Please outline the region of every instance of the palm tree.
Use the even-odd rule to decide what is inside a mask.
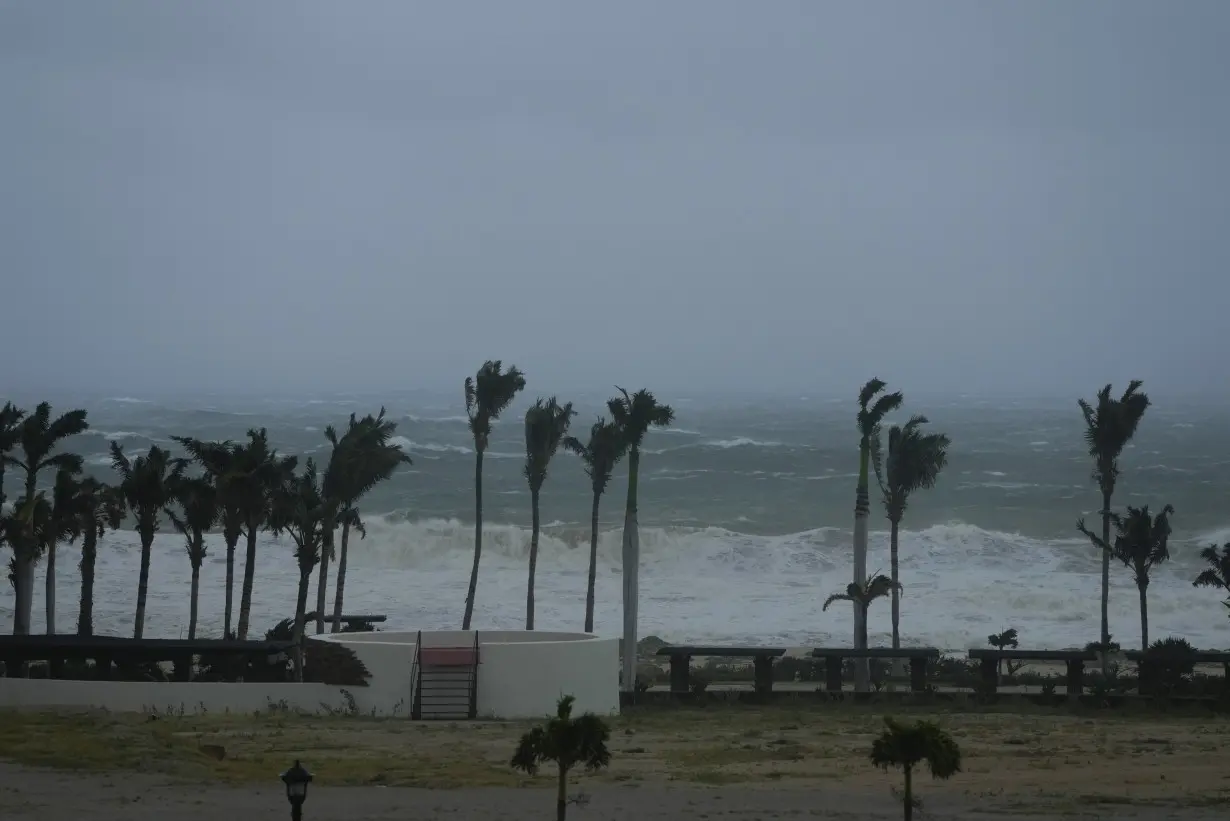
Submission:
[[[226,488],[227,495],[233,494],[234,502],[239,509],[246,542],[245,564],[237,629],[237,638],[242,641],[248,637],[256,558],[256,545],[259,532],[268,525],[272,497],[294,472],[298,460],[295,456],[280,457],[275,449],[269,447],[267,429],[261,428],[248,430],[248,442],[236,445],[233,451],[229,474],[223,477],[222,486]]]
[[[20,497],[9,511],[0,517],[0,536],[14,548],[14,554],[9,563],[9,579],[15,590],[20,590],[19,550],[29,557],[30,566],[39,559],[40,552],[56,528],[52,505],[47,499],[44,491],[39,491],[32,497]],[[20,613],[16,614],[14,634],[22,627],[28,632],[30,613],[26,612],[24,623],[20,619]]]
[[[599,515],[600,501],[615,467],[625,454],[626,449],[618,427],[600,416],[591,428],[588,442],[584,444],[574,437],[566,437],[562,443],[564,448],[580,456],[585,466],[585,471],[591,482],[593,495],[591,515],[591,540],[584,631],[592,634],[595,599],[596,568],[599,531]]]
[[[473,377],[466,377],[464,384],[465,405],[475,449],[475,541],[474,558],[465,605],[462,630],[469,630],[474,610],[482,546],[482,479],[483,457],[489,443],[492,422],[498,419],[525,386],[526,382],[523,373],[514,365],[504,372],[500,360],[487,360]]]
[[[303,644],[310,576],[320,560],[324,526],[328,517],[328,505],[321,488],[315,462],[309,458],[301,475],[289,475],[272,493],[268,520],[270,529],[276,534],[289,533],[296,546],[295,554],[299,570],[299,581],[294,624],[294,639],[295,645],[294,672],[296,681],[303,682]]]
[[[856,628],[855,643],[857,648],[866,649],[868,645],[867,616],[871,603],[879,598],[891,595],[895,591],[899,594],[903,589],[900,584],[877,572],[863,584],[853,583],[847,585],[846,592],[829,596],[822,606],[822,612],[827,610],[830,605],[837,601],[848,601],[854,604]]]
[[[185,548],[191,565],[189,640],[195,639],[198,621],[200,571],[207,554],[204,536],[216,523],[220,514],[218,493],[209,474],[195,477],[176,476],[170,483],[169,494],[171,499],[179,509],[178,515],[173,508],[167,508],[167,514],[173,526],[185,539]]]
[[[323,542],[318,592],[317,633],[323,632],[323,611],[327,580],[327,558],[332,548],[333,532],[338,523],[342,529],[331,633],[341,629],[350,530],[358,522],[362,534],[357,502],[378,484],[390,478],[399,466],[413,464],[399,444],[392,443],[398,424],[386,418],[383,406],[375,417],[370,414],[358,420],[351,414],[346,433],[339,440],[331,425],[325,434],[334,447],[322,480],[322,491],[328,504],[323,529]]]
[[[188,437],[172,437],[204,471],[206,476],[210,478],[216,490],[221,527],[226,547],[226,572],[223,636],[231,635],[233,608],[234,567],[236,549],[243,532],[245,518],[243,503],[243,483],[236,478],[235,464],[237,457],[237,446],[230,441],[207,442]]]
[[[532,527],[528,578],[526,630],[534,630],[534,590],[540,531],[540,493],[547,477],[549,465],[568,432],[571,420],[575,413],[570,402],[561,405],[553,395],[547,400],[538,399],[527,411],[524,418],[526,455],[524,471],[530,490],[532,514]]]
[[[171,490],[179,480],[185,461],[171,457],[169,452],[155,445],[151,446],[148,454],[129,459],[118,442],[112,441],[110,447],[113,467],[120,476],[119,489],[129,509],[135,516],[137,531],[141,541],[141,554],[136,611],[134,623],[134,639],[142,638],[145,618],[152,545],[160,524],[159,518],[171,501]]]
[[[6,452],[0,460],[24,474],[25,486],[24,500],[29,504],[35,499],[39,474],[46,470],[66,470],[73,474],[81,473],[82,459],[80,455],[55,451],[64,439],[84,432],[88,427],[86,410],[72,410],[52,420],[50,403],[43,402],[38,405],[33,413],[21,418],[17,439],[23,453],[22,459]],[[14,553],[15,601],[14,634],[28,634],[33,600],[34,567],[41,549],[40,544],[25,539],[35,531],[28,528],[15,528],[8,538]],[[10,423],[15,413],[6,405]]]
[[[860,437],[859,462],[853,541],[853,582],[860,587],[866,583],[866,563],[868,546],[869,492],[869,478],[873,445],[878,436],[884,418],[903,404],[903,395],[899,392],[883,393],[886,383],[877,378],[873,378],[861,388],[858,398],[859,408],[856,419]],[[855,662],[855,685],[857,690],[866,691],[869,687],[869,668],[865,658]],[[867,631],[863,613],[856,606],[854,615],[855,645],[859,649],[859,636],[866,637]]]
[[[45,556],[45,599],[46,635],[56,634],[56,569],[57,547],[60,542],[74,540],[81,534],[79,484],[72,472],[62,469],[57,472],[52,495],[51,527],[45,532],[42,551]]]
[[[920,720],[912,725],[900,724],[890,717],[885,717],[885,730],[873,743],[870,755],[871,763],[887,771],[890,767],[899,768],[904,772],[905,785],[903,799],[905,821],[911,821],[915,803],[912,786],[913,770],[925,760],[934,779],[947,779],[959,772],[961,768],[961,752],[955,740],[935,723]]]
[[[1142,381],[1134,379],[1118,400],[1111,396],[1112,385],[1108,383],[1098,392],[1094,406],[1082,399],[1077,400],[1085,422],[1085,440],[1094,464],[1092,476],[1102,492],[1102,543],[1110,544],[1112,519],[1111,504],[1119,472],[1118,460],[1122,452],[1133,437],[1140,421],[1150,404],[1149,396],[1139,391]],[[1109,570],[1111,553],[1103,550],[1102,561],[1101,630],[1101,643],[1103,647],[1110,646],[1110,631],[1108,618],[1109,602]],[[1103,671],[1105,675],[1108,662],[1103,661]]]
[[[12,450],[20,442],[20,424],[25,415],[25,411],[16,407],[10,402],[6,402],[0,410],[0,512],[3,508],[6,498],[4,483],[7,464],[7,457]]]
[[[77,504],[78,525],[82,539],[82,552],[79,564],[81,584],[77,633],[80,637],[93,635],[93,592],[98,541],[108,528],[112,530],[118,529],[122,522],[125,510],[123,498],[116,488],[87,476],[78,483]]]
[[[1200,554],[1201,559],[1208,563],[1209,567],[1202,571],[1193,582],[1193,586],[1202,587],[1213,587],[1221,589],[1230,594],[1230,542],[1226,542],[1221,549],[1220,555],[1216,545],[1212,545],[1203,549]],[[1222,603],[1230,609],[1230,598]]]
[[[635,688],[637,653],[637,631],[639,596],[639,538],[637,501],[640,448],[644,438],[650,427],[667,427],[674,421],[674,411],[670,406],[659,403],[650,391],[643,389],[631,394],[616,385],[621,395],[608,400],[608,410],[629,456],[628,482],[622,543],[623,598],[624,620],[621,685],[624,691],[633,692]]]
[[[605,721],[593,713],[587,712],[574,719],[571,714],[575,700],[573,696],[566,695],[559,698],[556,716],[549,719],[546,724],[535,727],[522,736],[509,765],[532,776],[536,774],[541,763],[550,762],[555,764],[558,772],[557,797],[557,821],[566,821],[567,783],[569,771],[581,764],[587,771],[595,772],[610,765],[611,756],[607,747],[610,731]]]
[[[946,435],[937,433],[922,433],[921,426],[928,423],[927,417],[915,415],[903,426],[894,425],[889,429],[887,458],[882,462],[880,458],[880,437],[878,429],[873,431],[872,448],[872,460],[890,526],[890,575],[893,582],[899,582],[899,528],[911,495],[916,491],[934,487],[940,473],[947,463],[947,451],[950,441]],[[898,591],[894,587],[892,597],[892,648],[900,648],[899,622],[900,612]]]
[[[1168,503],[1156,517],[1151,516],[1147,505],[1139,508],[1128,506],[1126,516],[1111,514],[1111,520],[1117,534],[1113,545],[1087,529],[1083,519],[1079,521],[1077,527],[1105,555],[1117,558],[1133,571],[1139,594],[1140,604],[1142,650],[1148,650],[1148,629],[1147,590],[1152,569],[1169,559],[1168,540],[1171,533],[1169,518],[1175,511]]]

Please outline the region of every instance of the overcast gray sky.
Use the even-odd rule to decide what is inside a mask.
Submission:
[[[1140,376],[1156,391],[1224,390],[1230,265],[1230,1],[1035,0],[1031,2],[701,2],[409,2],[183,2],[0,0],[0,377],[10,386],[96,389],[126,394],[185,389],[285,392],[455,386],[486,357],[515,361],[529,372],[531,392],[646,385],[662,393],[729,388],[851,394],[872,373],[906,389],[1092,393],[1100,383]]]

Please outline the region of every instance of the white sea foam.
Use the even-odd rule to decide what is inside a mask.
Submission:
[[[761,441],[746,437],[738,437],[729,439],[705,441],[704,446],[725,449],[739,447],[780,447],[783,443],[772,441]]]

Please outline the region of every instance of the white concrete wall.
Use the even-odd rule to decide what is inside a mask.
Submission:
[[[103,708],[118,712],[154,712],[179,714],[224,713],[249,714],[283,708],[318,713],[346,709],[347,703],[339,687],[314,683],[297,684],[289,683],[149,682],[89,681],[0,678],[0,707],[72,707]]]
[[[290,709],[316,713],[346,708],[344,690],[352,696],[359,714],[408,717],[411,713],[414,685],[412,676],[418,632],[372,632],[333,635],[312,638],[337,642],[349,647],[371,672],[369,686],[346,688],[314,683],[128,682],[0,679],[0,707],[100,707],[116,711],[255,712],[283,703]],[[611,715],[619,712],[618,673],[618,640],[573,633],[510,631],[479,631],[478,716],[505,719],[537,718],[554,713],[560,695],[573,695],[576,700],[575,711]],[[424,647],[473,647],[475,633],[464,631],[423,632]]]

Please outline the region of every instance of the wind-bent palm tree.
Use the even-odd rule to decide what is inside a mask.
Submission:
[[[566,437],[562,443],[564,448],[578,455],[584,463],[586,475],[590,478],[593,494],[591,516],[591,538],[584,631],[592,634],[595,599],[596,569],[599,532],[599,517],[600,501],[615,467],[627,451],[619,427],[600,416],[591,428],[588,443],[582,443],[574,437]]]
[[[1078,522],[1078,530],[1106,555],[1115,557],[1132,570],[1139,591],[1141,626],[1142,650],[1148,650],[1148,623],[1147,592],[1151,570],[1169,559],[1168,540],[1171,533],[1169,518],[1175,511],[1168,503],[1156,517],[1151,516],[1147,505],[1139,508],[1128,506],[1126,516],[1111,514],[1111,520],[1117,533],[1114,543],[1109,543],[1087,529],[1083,519]]]
[[[465,406],[475,450],[475,542],[474,557],[465,606],[462,630],[470,630],[475,601],[482,547],[482,517],[483,513],[482,482],[483,456],[488,447],[492,424],[508,407],[526,384],[523,372],[514,365],[504,372],[500,360],[489,360],[483,364],[474,377],[466,377],[464,384]]]
[[[398,424],[386,418],[383,406],[375,417],[370,414],[358,420],[351,414],[346,432],[339,440],[332,426],[326,429],[326,436],[333,445],[333,450],[322,480],[322,491],[327,503],[326,518],[322,526],[323,533],[318,590],[317,633],[323,632],[323,611],[327,580],[327,560],[332,548],[334,529],[339,523],[342,528],[331,633],[341,629],[350,530],[357,524],[364,535],[356,504],[376,485],[390,478],[399,466],[413,464],[399,444],[391,444]]]
[[[1098,392],[1094,406],[1082,399],[1078,401],[1086,426],[1084,435],[1089,454],[1094,462],[1092,477],[1102,492],[1102,542],[1110,544],[1112,519],[1111,504],[1119,472],[1118,462],[1120,455],[1132,438],[1150,403],[1148,396],[1139,390],[1143,381],[1133,380],[1118,400],[1111,396],[1112,385],[1108,383]],[[1102,551],[1101,644],[1105,648],[1110,644],[1109,609],[1109,580],[1110,552]],[[1103,661],[1103,671],[1105,675],[1108,662]]]
[[[524,418],[526,455],[524,471],[530,490],[532,514],[532,527],[528,577],[526,629],[533,630],[535,610],[534,591],[540,532],[540,493],[547,476],[550,463],[568,432],[571,420],[575,413],[571,403],[560,404],[553,395],[547,400],[538,399],[527,411]]]
[[[566,694],[560,698],[557,705],[557,714],[544,725],[537,726],[522,736],[509,766],[534,776],[542,763],[550,762],[556,765],[558,775],[557,790],[557,821],[566,821],[568,773],[579,764],[592,773],[608,766],[612,757],[607,747],[610,731],[605,721],[589,711],[573,719],[572,714],[575,698]]]
[[[169,483],[170,500],[180,509],[178,515],[173,507],[166,510],[174,529],[184,537],[186,551],[191,565],[189,640],[195,639],[198,621],[200,571],[207,554],[207,548],[204,537],[217,521],[220,514],[218,493],[209,474],[195,477],[175,476]]]
[[[52,505],[47,499],[45,491],[39,491],[32,497],[22,497],[16,500],[11,510],[0,517],[0,536],[15,549],[9,564],[9,579],[15,590],[19,590],[19,579],[17,549],[31,551],[33,561],[37,561],[40,551],[56,529]],[[15,617],[15,636],[21,622]],[[25,624],[28,630],[29,616],[27,612]]]
[[[238,543],[243,534],[244,516],[243,497],[243,483],[237,480],[235,468],[237,446],[229,440],[208,442],[188,437],[172,437],[204,471],[215,487],[219,509],[219,518],[226,547],[226,578],[224,600],[224,636],[230,636],[232,627],[235,554]]]
[[[887,771],[891,766],[903,770],[905,782],[903,800],[905,821],[911,821],[915,802],[913,795],[912,777],[914,769],[926,761],[933,778],[946,780],[961,770],[961,755],[959,747],[953,738],[936,724],[926,721],[919,721],[910,726],[902,724],[887,716],[884,720],[885,730],[873,743],[870,755],[871,764]]]
[[[868,644],[867,617],[870,606],[876,599],[891,595],[895,591],[900,594],[903,590],[900,584],[877,572],[862,585],[853,582],[846,586],[846,592],[829,596],[822,606],[822,612],[827,610],[832,603],[839,601],[847,601],[853,603],[855,609],[857,630],[855,637],[856,647],[866,649]]]
[[[889,430],[886,460],[880,459],[881,447],[879,431],[875,431],[872,442],[872,459],[883,502],[890,525],[890,576],[894,583],[899,582],[899,528],[911,495],[916,491],[934,487],[940,473],[947,463],[947,451],[950,441],[946,435],[937,433],[922,433],[921,426],[928,423],[927,417],[915,415],[903,426],[894,425]],[[900,616],[899,595],[895,587],[892,594],[892,648],[900,648],[899,622]]]
[[[7,457],[20,441],[20,424],[25,415],[25,411],[15,406],[10,402],[6,402],[0,409],[0,511],[2,511],[7,498],[5,492],[5,476],[7,464]]]
[[[1203,549],[1200,554],[1201,559],[1208,563],[1209,567],[1202,571],[1193,582],[1193,586],[1219,588],[1230,594],[1230,542],[1226,542],[1221,549],[1220,554],[1216,545],[1212,545]],[[1230,597],[1222,603],[1230,610]]]
[[[310,576],[320,559],[324,528],[328,515],[328,504],[322,492],[314,460],[309,458],[301,475],[290,475],[272,492],[268,525],[275,534],[288,533],[296,545],[295,553],[299,571],[299,581],[294,624],[294,639],[295,645],[294,672],[296,681],[303,681],[303,644]]]
[[[635,688],[639,594],[639,562],[638,481],[641,444],[650,427],[667,427],[674,421],[674,411],[670,406],[659,403],[650,391],[643,389],[631,394],[616,385],[621,395],[608,400],[608,411],[628,453],[628,482],[622,543],[623,598],[624,620],[622,661],[623,667],[621,685],[624,691],[633,692]]]
[[[901,392],[883,393],[887,383],[873,377],[861,389],[858,397],[859,407],[856,419],[860,437],[858,474],[853,539],[853,582],[860,587],[866,583],[866,564],[868,545],[868,522],[870,513],[869,494],[869,478],[873,445],[885,417],[900,407],[904,400]],[[864,658],[855,661],[855,690],[866,691],[869,687],[869,666]],[[855,646],[859,648],[859,635],[865,637],[867,633],[863,612],[856,607],[854,612]]]
[[[5,453],[0,461],[24,474],[25,493],[23,498],[28,505],[35,499],[39,474],[48,470],[60,471],[65,470],[72,474],[80,474],[82,467],[82,456],[73,453],[55,452],[64,439],[84,432],[88,427],[86,410],[76,409],[52,419],[50,403],[43,402],[38,405],[33,413],[22,418],[18,430],[17,439],[22,451],[21,459],[11,453]],[[7,539],[14,552],[13,567],[15,582],[14,634],[28,634],[32,610],[34,579],[34,567],[41,552],[41,544],[27,539],[35,532],[28,527],[14,529]]]
[[[79,563],[81,582],[77,635],[88,636],[93,635],[93,593],[98,542],[108,529],[115,530],[121,526],[125,511],[123,498],[116,488],[88,476],[78,483],[77,504],[78,525],[82,540],[81,557]]]
[[[148,591],[148,584],[153,541],[160,525],[160,516],[172,500],[171,489],[178,481],[185,464],[183,460],[172,458],[169,452],[155,445],[151,446],[148,454],[129,459],[117,441],[110,444],[112,465],[120,477],[119,489],[130,511],[134,514],[141,543],[141,556],[134,630],[134,638],[142,639]]]
[[[73,541],[81,534],[79,484],[73,473],[62,469],[57,472],[52,493],[51,525],[45,533],[42,551],[45,557],[45,601],[46,635],[56,635],[56,610],[57,548],[59,543]]]
[[[248,441],[235,446],[229,472],[223,479],[222,484],[228,496],[233,493],[234,502],[240,510],[243,532],[246,537],[246,554],[236,638],[243,640],[248,637],[256,558],[256,547],[258,534],[268,523],[273,495],[293,473],[298,463],[296,456],[280,457],[276,450],[269,447],[267,429],[261,428],[248,430]]]

